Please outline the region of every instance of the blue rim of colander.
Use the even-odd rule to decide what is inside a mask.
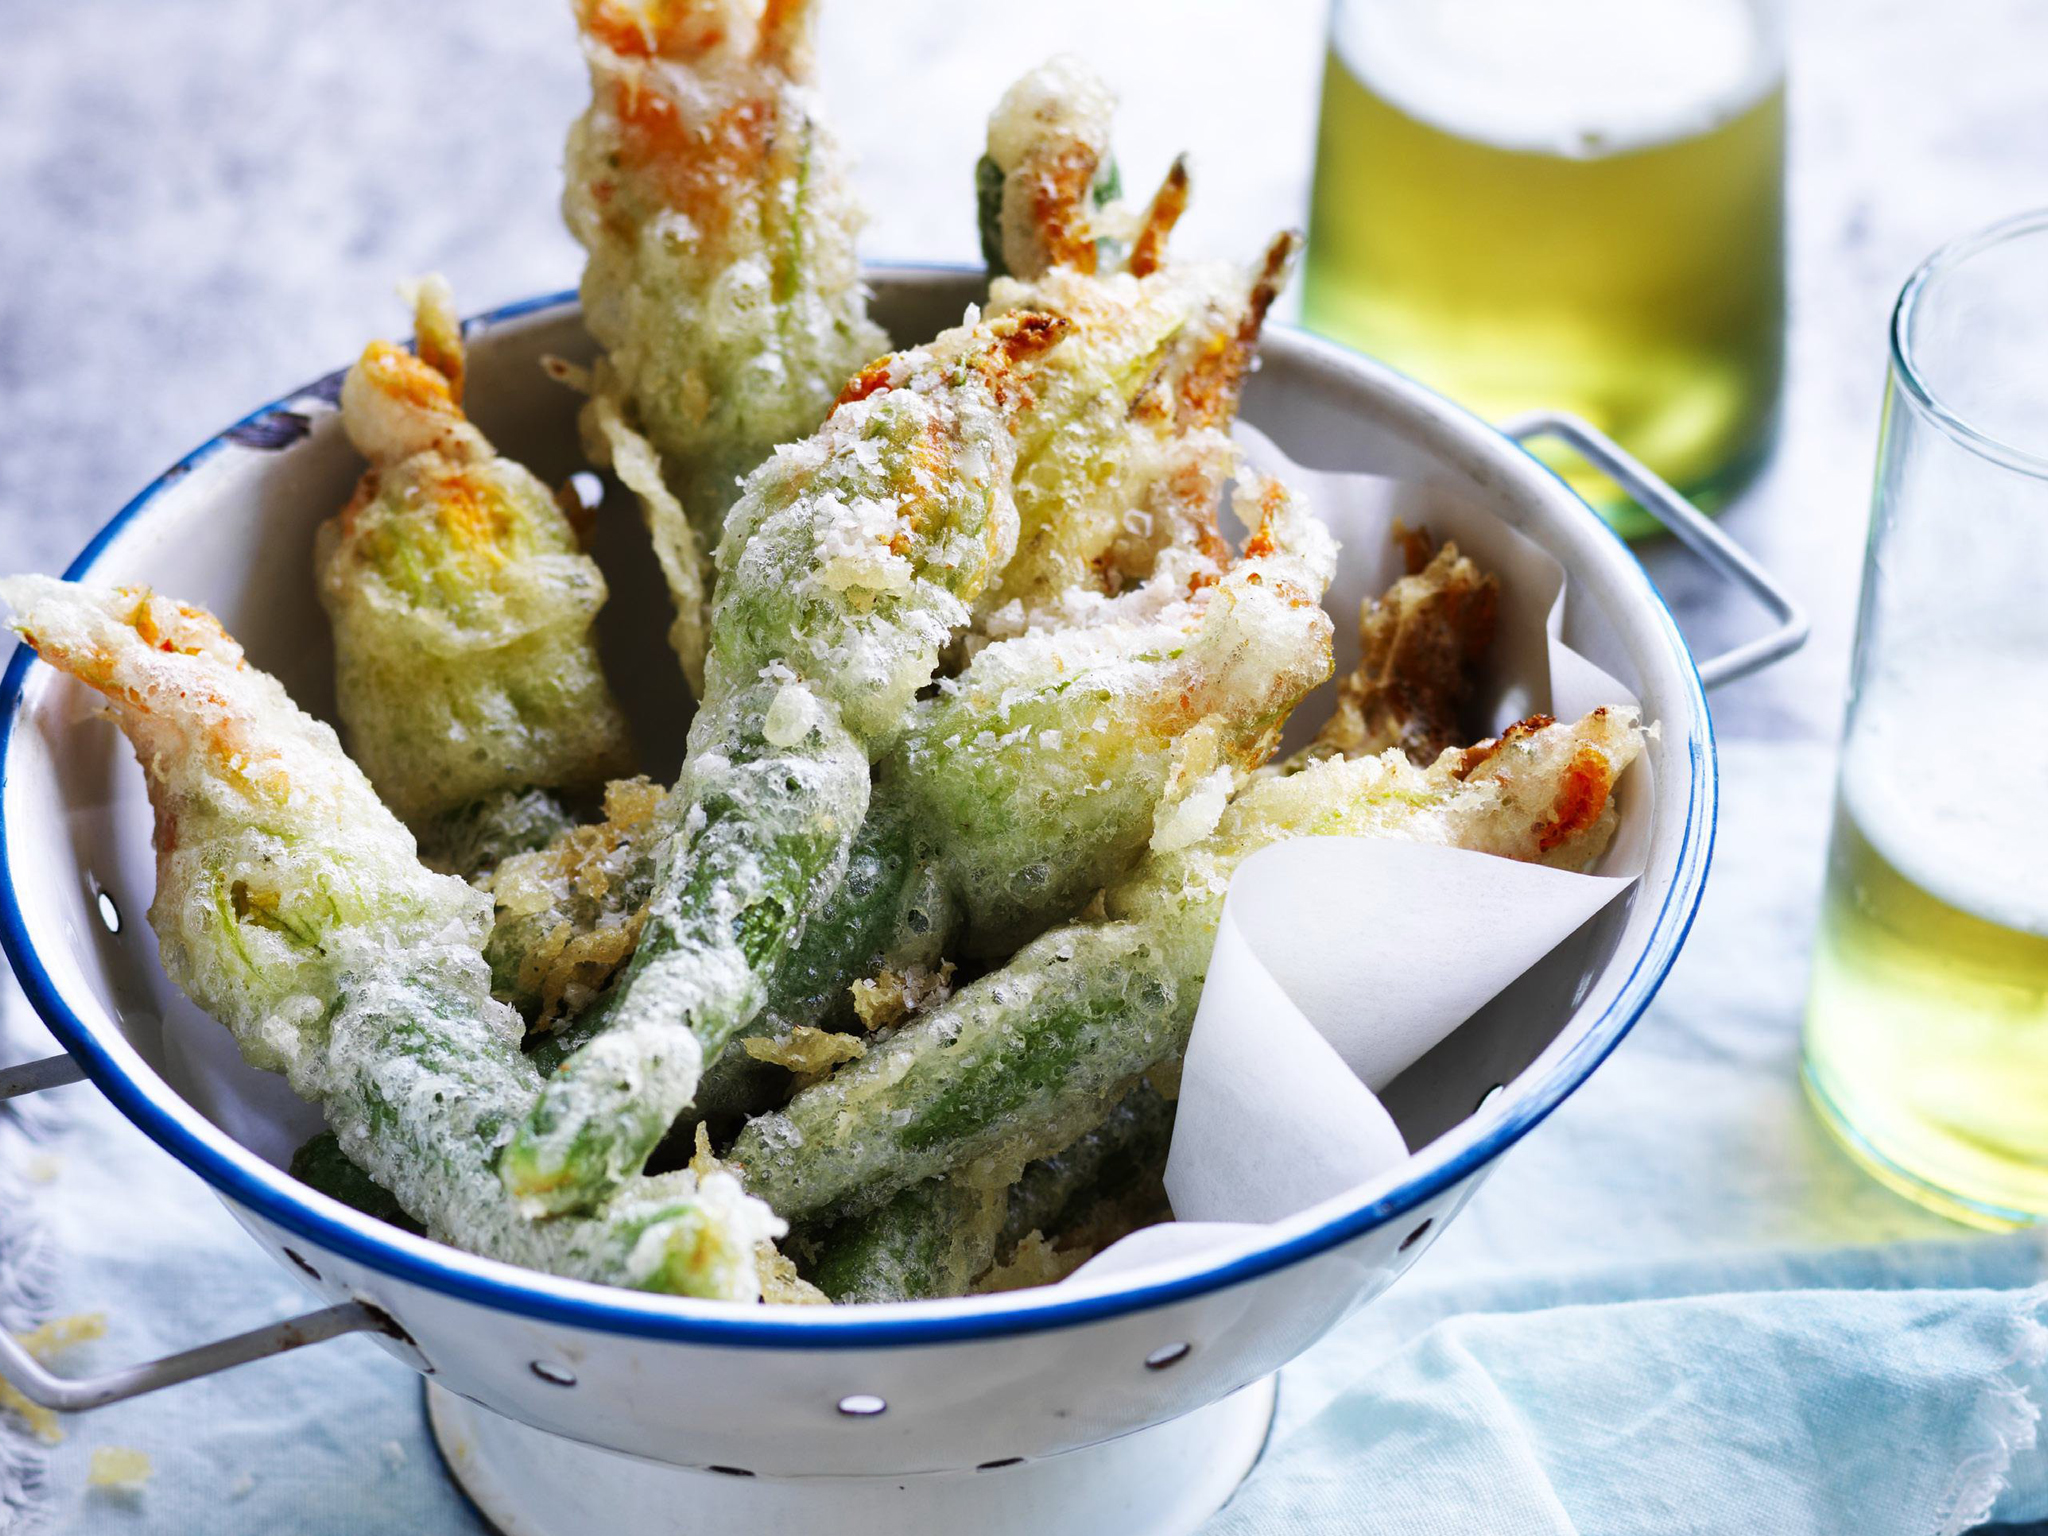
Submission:
[[[1188,1299],[1258,1278],[1354,1239],[1453,1189],[1527,1134],[1580,1085],[1619,1043],[1654,998],[1690,931],[1710,864],[1717,816],[1718,772],[1710,713],[1691,653],[1661,596],[1637,565],[1643,597],[1680,660],[1688,695],[1686,812],[1677,863],[1646,942],[1617,994],[1570,1049],[1516,1095],[1495,1100],[1500,1123],[1446,1160],[1425,1166],[1372,1198],[1263,1245],[1232,1253],[1184,1274],[1065,1296],[1056,1288],[954,1302],[827,1308],[742,1307],[617,1290],[530,1271],[413,1236],[314,1193],[213,1127],[138,1058],[137,1071],[108,1048],[65,999],[31,942],[19,897],[6,813],[13,738],[29,684],[44,664],[22,645],[0,680],[0,942],[36,1012],[99,1090],[134,1124],[228,1200],[278,1228],[400,1281],[492,1309],[568,1326],[675,1342],[784,1349],[863,1349],[1001,1337],[1079,1325]],[[235,440],[236,433],[311,396],[334,400],[339,371],[267,403],[190,452],[151,482],[99,530],[63,574],[85,580],[106,549],[167,489]],[[478,316],[469,325],[486,328],[577,303],[574,290],[523,299]],[[1442,399],[1383,363],[1297,330],[1290,337],[1337,359]],[[870,268],[870,277],[917,273],[979,276],[978,269],[942,264],[896,263]],[[1578,512],[1614,540],[1636,565],[1624,542],[1566,485]],[[1554,471],[1484,421],[1464,411],[1489,436],[1508,442],[1554,480]]]

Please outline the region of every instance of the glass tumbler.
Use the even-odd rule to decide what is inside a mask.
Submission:
[[[1311,327],[1365,350],[1494,420],[1542,409],[1569,411],[1593,422],[1701,506],[1718,506],[1759,466],[1773,438],[1781,380],[1784,320],[1784,47],[1777,0],[1335,0],[1324,80],[1304,281],[1304,316]],[[1625,533],[1657,526],[1566,449],[1544,454]]]
[[[2048,209],[1959,240],[1936,254],[1907,282],[1897,305],[1832,840],[1805,1029],[1804,1081],[1823,1118],[1861,1163],[1898,1191],[1962,1220],[1998,1227],[2048,1219]]]

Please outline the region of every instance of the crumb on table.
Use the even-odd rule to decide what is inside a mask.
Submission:
[[[147,1453],[131,1447],[115,1446],[101,1446],[93,1449],[87,1482],[89,1487],[130,1495],[139,1494],[153,1473],[152,1460]]]

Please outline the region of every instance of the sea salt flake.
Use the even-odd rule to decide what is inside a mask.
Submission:
[[[822,708],[810,690],[800,685],[788,685],[779,689],[766,711],[763,723],[763,734],[770,743],[781,748],[792,748],[804,740],[818,724],[822,715]]]

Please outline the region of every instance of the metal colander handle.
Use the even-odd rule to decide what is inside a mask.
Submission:
[[[0,1376],[31,1402],[59,1412],[79,1412],[111,1404],[355,1332],[376,1332],[403,1339],[405,1335],[384,1312],[356,1299],[278,1322],[151,1361],[88,1377],[64,1377],[49,1371],[4,1329],[0,1329]],[[0,1101],[82,1080],[84,1073],[68,1055],[59,1055],[0,1070]]]
[[[1757,672],[1799,649],[1811,632],[1808,617],[1776,579],[1714,522],[1607,435],[1581,418],[1564,412],[1542,411],[1522,415],[1502,424],[1501,430],[1520,444],[1544,435],[1560,439],[1632,496],[1657,521],[1712,568],[1753,595],[1777,622],[1777,628],[1696,664],[1702,687],[1711,689]]]

